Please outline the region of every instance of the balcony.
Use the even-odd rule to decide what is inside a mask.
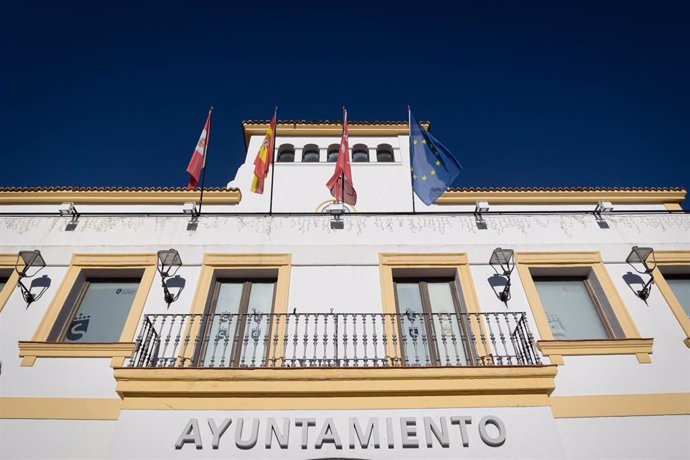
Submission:
[[[530,366],[541,365],[525,313],[500,312],[482,313],[419,313],[409,311],[400,314],[378,313],[310,313],[280,314],[251,313],[247,314],[146,314],[136,342],[136,350],[128,364],[129,368],[166,368],[171,369],[194,368],[236,369],[305,368],[404,368]]]

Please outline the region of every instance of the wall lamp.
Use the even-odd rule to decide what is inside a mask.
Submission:
[[[510,249],[495,248],[491,256],[489,263],[496,273],[506,278],[506,283],[502,291],[497,294],[499,299],[504,302],[507,302],[511,296],[510,291],[511,283],[510,276],[515,267],[514,251]]]
[[[652,284],[654,283],[653,272],[656,267],[656,262],[653,248],[633,246],[631,251],[625,261],[637,272],[641,274],[646,274],[650,276],[650,278],[641,290],[637,290],[637,294],[642,300],[646,300],[650,294]],[[648,262],[651,256],[651,264]]]
[[[477,201],[476,204],[474,213],[480,215],[489,211],[489,205],[488,201]]]
[[[179,291],[176,296],[171,293],[166,282],[167,278],[175,274],[182,264],[181,258],[177,250],[171,248],[168,250],[161,250],[157,252],[158,261],[157,268],[161,276],[165,302],[169,305],[175,301],[176,301],[179,296]]]
[[[609,213],[613,211],[613,204],[609,201],[605,201],[601,200],[603,201],[599,201],[595,208],[594,213],[597,214],[605,213]]]
[[[184,215],[190,215],[190,220],[187,225],[187,231],[193,231],[197,230],[198,224],[199,210],[197,207],[195,202],[187,202],[183,204],[182,210]]]
[[[25,278],[32,278],[47,265],[39,250],[33,250],[31,251],[19,251],[15,266],[15,270],[18,275],[18,284],[22,293],[24,300],[29,304],[39,299],[47,287],[37,294],[31,293],[31,288],[27,288],[22,281]],[[33,274],[29,274],[30,269],[36,269]]]
[[[67,231],[73,231],[76,227],[79,218],[79,214],[73,202],[66,202],[61,204],[58,211],[59,211],[60,216],[64,216],[71,217],[71,219],[65,229]]]

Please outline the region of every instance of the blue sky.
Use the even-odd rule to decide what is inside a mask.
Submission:
[[[3,63],[0,112],[5,172],[0,180],[2,186],[72,185],[77,186],[186,186],[185,170],[211,103],[216,107],[207,163],[207,186],[225,186],[245,156],[240,121],[247,119],[268,119],[278,104],[281,119],[338,119],[345,104],[351,120],[406,120],[406,104],[412,105],[416,118],[432,121],[432,131],[466,167],[455,186],[690,186],[690,2],[419,2],[407,7],[401,2],[83,2],[16,1],[0,6]]]

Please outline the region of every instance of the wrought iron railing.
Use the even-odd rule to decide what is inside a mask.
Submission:
[[[398,367],[535,365],[542,362],[535,351],[533,336],[529,329],[525,313],[500,312],[482,313],[416,313],[408,311],[401,314],[377,313],[215,314],[160,314],[146,315],[137,338],[136,349],[128,365],[132,367],[261,368],[292,367]]]

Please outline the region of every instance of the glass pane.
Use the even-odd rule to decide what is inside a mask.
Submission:
[[[456,310],[452,294],[452,284],[447,281],[443,282],[428,282],[427,287],[430,301],[430,305],[433,316],[434,329],[438,354],[439,365],[467,365],[465,345],[460,327],[460,318]]]
[[[678,278],[674,279],[667,279],[667,282],[676,297],[683,307],[686,313],[686,315],[690,316],[690,278]]]
[[[610,337],[598,313],[595,305],[585,285],[583,280],[545,280],[535,282],[539,296],[553,334],[554,339],[605,339]]]
[[[229,365],[230,361],[230,353],[234,346],[238,320],[237,315],[240,305],[244,283],[242,282],[224,282],[220,284],[214,315],[211,317],[211,321],[203,363],[204,367],[219,366]]]
[[[64,340],[66,342],[118,342],[135,296],[139,285],[138,281],[115,282],[101,281],[91,281],[72,321],[68,327]]]
[[[2,290],[6,284],[8,280],[8,278],[2,277],[0,277],[0,291],[2,291]]]
[[[265,356],[268,344],[270,324],[270,314],[272,310],[274,283],[258,282],[253,282],[251,288],[249,302],[247,309],[248,314],[245,318],[246,324],[245,323],[243,342],[244,346],[240,358],[240,365],[253,366],[260,366]]]
[[[422,303],[420,291],[418,283],[404,283],[398,282],[396,285],[398,308],[400,314],[400,341],[403,352],[403,357],[405,365],[427,365],[431,363],[428,347],[426,330],[424,320],[422,313]]]

